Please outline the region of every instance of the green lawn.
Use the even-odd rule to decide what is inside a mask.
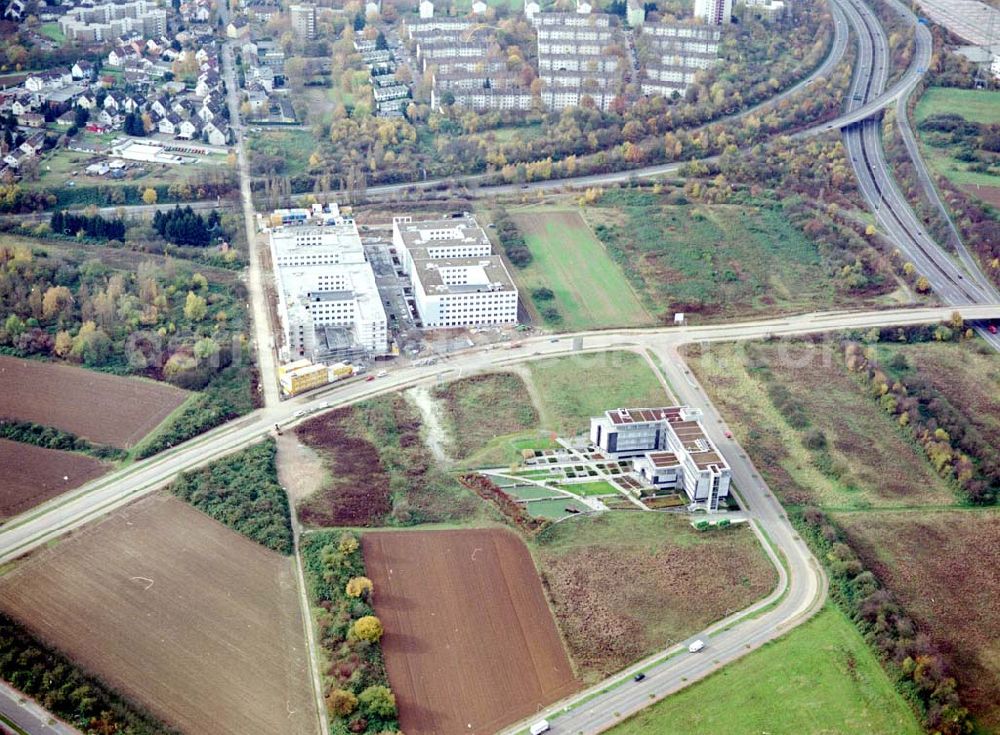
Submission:
[[[549,288],[555,297],[548,301],[534,300],[540,312],[551,306],[558,310],[559,318],[546,320],[550,326],[572,331],[603,327],[648,325],[654,322],[620,269],[576,209],[515,209],[511,214],[522,232],[534,259],[528,267],[514,271],[522,291],[529,297],[536,288]]]
[[[318,146],[318,142],[309,131],[300,129],[284,130],[263,128],[262,132],[254,134],[248,138],[249,147],[252,154],[262,154],[279,158],[285,161],[282,173],[292,176],[304,173],[308,167],[310,156]]]
[[[662,385],[643,357],[630,352],[620,351],[553,358],[532,362],[529,367],[534,385],[542,405],[538,406],[543,426],[565,436],[588,430],[590,417],[598,415],[604,411],[620,407],[654,407],[664,405],[668,398]]]
[[[617,494],[618,490],[608,482],[603,480],[580,483],[567,483],[558,485],[559,488],[582,496],[597,496]]]
[[[858,633],[840,611],[830,607],[783,638],[727,666],[709,678],[675,694],[610,731],[614,735],[794,735],[920,735],[922,730],[905,702],[897,692]],[[710,645],[704,655],[711,655]]]
[[[921,96],[915,108],[915,118],[918,123],[935,114],[957,113],[967,120],[980,123],[1000,123],[1000,97],[994,91],[934,87],[930,87]]]
[[[39,28],[39,33],[55,42],[60,44],[64,43],[66,39],[65,35],[60,28],[58,23],[51,23],[42,24]]]
[[[570,498],[563,498],[565,499],[531,501],[526,504],[526,509],[532,516],[557,520],[574,514],[567,511],[566,508],[573,508],[581,512],[585,512],[590,509],[581,502]]]
[[[956,114],[969,121],[984,124],[1000,124],[1000,95],[992,91],[931,87],[924,92],[917,103],[914,114],[922,147],[922,153],[933,171],[943,176],[956,185],[1000,186],[1000,177],[987,172],[971,170],[970,163],[959,159],[959,155],[963,153],[963,147],[955,145],[931,145],[936,136],[932,132],[919,130],[919,124],[932,115]]]
[[[771,316],[784,312],[801,312],[826,308],[846,299],[838,293],[829,268],[815,243],[788,220],[780,207],[769,204],[743,205],[670,204],[666,198],[648,191],[608,191],[595,206],[586,207],[585,216],[650,312],[668,320],[677,311],[712,318],[744,318],[759,313]]]

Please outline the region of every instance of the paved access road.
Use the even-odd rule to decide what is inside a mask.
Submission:
[[[0,563],[11,560],[138,497],[167,484],[177,473],[200,466],[267,434],[277,424],[290,425],[301,419],[294,414],[339,406],[420,383],[449,378],[510,363],[545,356],[570,353],[571,334],[552,341],[547,336],[525,340],[520,349],[504,350],[477,348],[458,353],[432,366],[403,368],[373,382],[355,379],[319,392],[260,409],[168,451],[105,476],[12,519],[0,526]],[[865,312],[827,312],[727,325],[580,333],[588,350],[628,347],[657,347],[691,342],[747,339],[899,324],[932,323],[948,318],[953,309],[936,307]],[[1000,319],[1000,305],[967,307],[960,310],[967,319]]]
[[[0,563],[8,562],[169,483],[180,472],[201,466],[267,435],[277,423],[288,428],[313,411],[341,406],[377,395],[548,356],[571,355],[573,337],[580,336],[587,351],[646,348],[661,356],[678,399],[704,409],[707,428],[731,461],[738,486],[744,494],[752,519],[764,529],[788,563],[788,573],[781,572],[786,595],[775,608],[713,637],[704,657],[681,657],[651,671],[645,684],[615,690],[588,707],[607,704],[612,712],[628,713],[650,703],[649,693],[661,695],[689,681],[734,658],[763,641],[782,633],[811,610],[823,588],[821,573],[800,541],[796,540],[779,507],[737,445],[720,434],[720,418],[675,355],[678,346],[685,343],[751,339],[855,328],[938,322],[951,316],[951,308],[925,308],[860,312],[827,312],[735,324],[594,332],[552,338],[540,337],[524,340],[520,348],[500,349],[472,348],[432,366],[403,368],[375,381],[355,379],[322,391],[258,410],[169,451],[110,474],[0,525]],[[962,308],[963,316],[970,319],[1000,319],[1000,305]],[[597,714],[578,728],[586,732],[597,732],[606,724]]]
[[[6,719],[24,732],[34,735],[81,735],[80,731],[64,722],[54,717],[36,702],[4,682],[0,682],[0,711]],[[7,726],[0,722],[0,730]]]

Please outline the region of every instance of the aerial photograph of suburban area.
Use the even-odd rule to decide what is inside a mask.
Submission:
[[[0,735],[1000,735],[1000,0],[0,0]]]

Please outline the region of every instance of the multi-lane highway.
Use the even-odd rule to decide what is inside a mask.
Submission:
[[[877,224],[903,254],[929,282],[935,293],[945,302],[958,305],[995,302],[998,294],[964,247],[959,251],[964,269],[936,242],[919,220],[902,193],[885,158],[881,140],[881,123],[879,119],[867,118],[843,129],[843,139],[863,196],[876,216]],[[889,50],[885,33],[872,8],[860,0],[835,0],[842,8],[857,37],[858,57],[848,99],[848,112],[867,107],[869,99],[878,98],[884,88],[889,70]],[[897,1],[890,5],[916,28],[914,52],[909,71],[927,69],[932,51],[930,34],[918,24],[915,16]],[[1000,336],[979,328],[979,334],[996,349],[1000,349]],[[905,99],[909,94],[908,88],[899,99]],[[917,78],[911,78],[911,88]]]

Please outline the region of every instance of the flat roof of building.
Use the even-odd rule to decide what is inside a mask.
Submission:
[[[663,421],[680,421],[682,407],[674,406],[670,407],[648,408],[620,408],[606,411],[606,415],[611,422],[617,425]]]
[[[510,275],[500,257],[495,255],[463,258],[435,259],[418,258],[418,254],[413,254],[415,270],[427,295],[460,294],[491,292],[515,292],[516,288]],[[461,283],[449,282],[442,272],[453,272],[458,269],[464,270],[465,281]]]
[[[645,455],[654,467],[663,468],[679,466],[680,462],[675,453],[667,452],[650,452]]]

